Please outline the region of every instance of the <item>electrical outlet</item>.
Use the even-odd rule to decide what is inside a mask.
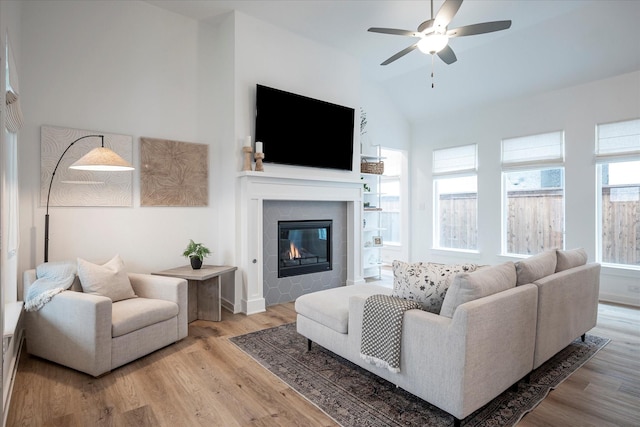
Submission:
[[[640,293],[640,285],[631,285],[629,286],[628,287],[628,291],[631,292],[636,293]]]

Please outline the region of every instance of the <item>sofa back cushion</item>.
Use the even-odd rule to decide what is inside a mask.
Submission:
[[[459,305],[484,297],[516,287],[516,270],[513,262],[507,262],[494,266],[485,267],[474,272],[457,274],[447,292],[439,314],[443,316],[451,318]]]
[[[453,278],[457,273],[472,272],[477,269],[477,265],[473,264],[449,264],[427,263],[418,262],[416,263],[408,263],[396,260],[392,264],[394,279],[392,296],[414,301],[420,303],[423,310],[437,314],[440,312],[447,290],[451,284]]]
[[[586,251],[582,247],[577,249],[569,250],[557,250],[556,254],[557,258],[557,263],[556,267],[555,272],[560,272],[572,268],[580,266],[585,265],[588,259]]]
[[[519,261],[515,264],[517,275],[517,284],[518,286],[534,282],[539,279],[552,274],[556,271],[557,258],[556,257],[556,250],[548,250],[529,257],[523,260]]]

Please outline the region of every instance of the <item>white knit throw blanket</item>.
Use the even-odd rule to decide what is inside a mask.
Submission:
[[[362,336],[360,358],[381,368],[385,368],[394,373],[400,373],[400,357],[402,330],[402,325],[405,311],[413,309],[420,309],[421,305],[417,302],[387,295],[372,295],[366,299],[364,307],[362,329]]]
[[[76,263],[66,262],[50,262],[39,265],[36,269],[36,274],[37,280],[33,282],[29,288],[25,300],[25,309],[28,311],[35,311],[39,310],[57,294],[69,288],[72,284],[76,274]]]

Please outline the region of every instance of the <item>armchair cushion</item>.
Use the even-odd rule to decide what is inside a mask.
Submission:
[[[136,297],[127,274],[124,268],[124,261],[117,255],[108,262],[100,266],[79,258],[77,269],[82,288],[84,293],[106,296],[114,302],[122,300]]]
[[[177,304],[173,302],[157,299],[138,298],[123,300],[113,303],[112,308],[112,337],[117,337],[174,317],[178,314],[179,308]]]

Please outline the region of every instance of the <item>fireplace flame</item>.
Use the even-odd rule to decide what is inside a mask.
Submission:
[[[289,259],[292,259],[301,258],[301,255],[298,249],[294,243],[292,242],[290,242],[289,257]]]

